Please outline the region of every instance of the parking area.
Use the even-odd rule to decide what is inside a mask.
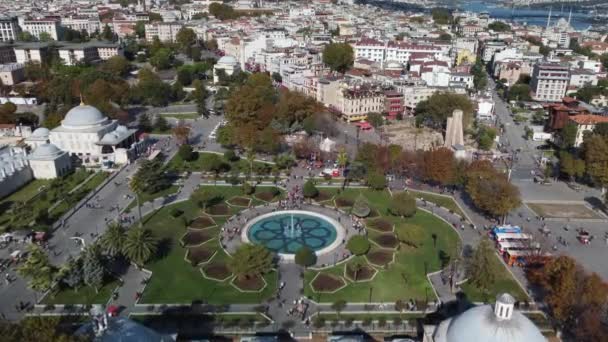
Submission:
[[[584,202],[576,203],[559,203],[537,202],[527,202],[526,205],[538,215],[547,218],[579,219],[603,219],[604,217],[597,212],[588,207]]]

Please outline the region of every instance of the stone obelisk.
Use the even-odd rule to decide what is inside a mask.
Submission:
[[[463,111],[459,109],[453,110],[452,116],[447,118],[447,126],[445,138],[444,147],[451,148],[455,145],[459,145],[464,146],[463,129],[463,123],[462,125],[463,117]]]

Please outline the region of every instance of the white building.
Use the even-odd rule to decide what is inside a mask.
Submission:
[[[0,199],[10,194],[29,182],[33,178],[32,171],[29,166],[25,149],[18,147],[0,146]]]
[[[232,75],[236,72],[240,71],[239,63],[237,61],[233,56],[222,56],[214,66],[214,73],[213,80],[214,78],[214,83],[218,83],[219,81],[218,71],[221,70],[228,76]]]
[[[41,63],[47,59],[49,49],[47,43],[23,43],[18,45],[14,46],[14,52],[17,63],[26,64],[24,63],[33,62]]]
[[[557,102],[562,100],[566,93],[570,80],[570,72],[569,67],[555,63],[537,63],[534,67],[531,82],[532,91],[534,92],[533,99],[537,101],[546,101]]]
[[[59,40],[60,36],[60,24],[58,20],[54,19],[32,19],[30,20],[24,20],[21,26],[23,30],[28,32],[38,39],[40,39],[40,33],[48,33],[50,37],[54,40]]]
[[[50,131],[50,142],[71,155],[77,156],[87,165],[98,165],[109,166],[127,163],[141,153],[145,147],[145,141],[137,141],[136,130],[119,125],[116,120],[110,120],[94,107],[82,104],[71,109],[66,115],[60,126]]]
[[[10,64],[4,64],[0,65],[0,79],[3,85],[11,86],[21,82],[25,79],[25,68],[24,64],[18,63],[12,63]]]
[[[384,42],[372,39],[363,39],[354,44],[355,59],[362,58],[377,62],[383,62],[388,60],[392,61],[396,61],[404,64],[408,62],[413,53],[427,54],[437,59],[442,59],[442,56],[447,56],[449,49],[445,50],[438,46],[429,44],[417,44],[398,42],[392,42],[384,43]]]
[[[43,127],[38,127],[40,128],[35,129],[30,136],[25,139],[25,143],[34,151],[37,147],[46,143],[49,141],[50,132],[47,128]]]
[[[18,33],[20,32],[20,28],[18,24],[18,19],[15,17],[2,17],[0,20],[0,41],[4,42],[8,42],[17,40]]]
[[[596,86],[598,83],[598,78],[597,74],[590,70],[584,69],[571,69],[570,74],[570,80],[569,85],[571,90],[573,90],[587,86]]]
[[[89,16],[80,15],[78,16],[71,16],[67,18],[62,18],[61,25],[80,32],[85,30],[89,35],[97,31],[103,31],[98,16],[93,17]]]
[[[182,24],[169,22],[157,22],[153,23],[145,24],[145,37],[148,42],[152,42],[155,36],[162,42],[175,42],[177,34],[183,26]]]
[[[117,44],[102,42],[90,42],[86,43],[71,44],[69,43],[64,44],[57,49],[60,57],[66,65],[74,65],[81,62],[91,62],[97,60],[106,60],[114,56],[122,55],[122,51],[119,45]]]
[[[34,178],[39,179],[52,179],[66,175],[71,171],[72,167],[70,156],[67,152],[61,150],[54,145],[47,142],[37,147],[32,154],[28,156],[29,164],[32,170]]]
[[[492,123],[495,119],[495,106],[494,101],[490,98],[480,98],[477,102],[477,111],[476,116],[477,120],[492,121]]]

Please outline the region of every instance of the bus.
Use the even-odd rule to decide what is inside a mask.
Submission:
[[[540,251],[540,247],[537,252],[531,252],[526,250],[522,251],[523,250],[517,250],[507,251],[503,254],[503,258],[505,262],[508,266],[518,266],[522,267],[527,265],[528,260],[534,260],[539,257],[543,255]]]
[[[519,251],[526,252],[529,254],[536,253],[540,252],[540,247],[538,243],[532,243],[525,241],[505,241],[501,242],[497,242],[497,248],[500,255],[504,255],[504,253],[514,251]]]
[[[500,233],[522,233],[522,231],[521,227],[517,226],[508,225],[504,225],[502,226],[495,226],[492,230],[492,234],[494,235]]]
[[[531,240],[532,237],[528,234],[522,233],[497,233],[496,235],[495,233],[495,238],[496,242],[501,242],[510,241],[508,242],[516,241],[520,241]]]

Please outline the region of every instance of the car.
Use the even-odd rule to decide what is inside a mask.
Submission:
[[[569,182],[568,181],[567,186],[570,188],[578,192],[582,190],[582,187],[579,185],[573,182]]]

